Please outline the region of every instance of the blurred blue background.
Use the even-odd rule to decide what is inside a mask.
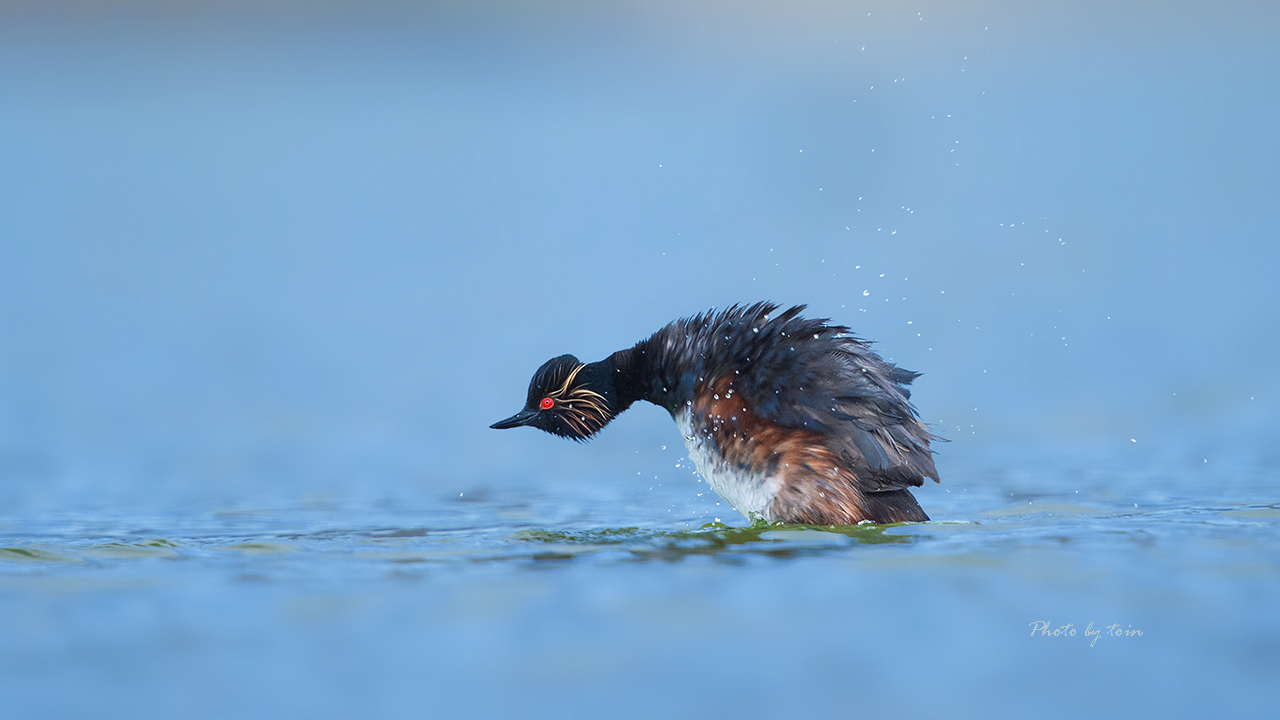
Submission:
[[[7,674],[35,709],[59,686],[130,700],[147,687],[95,674],[118,661],[170,672],[194,688],[225,681],[228,712],[259,706],[322,715],[415,712],[431,702],[406,691],[422,666],[361,664],[372,676],[302,668],[298,658],[408,658],[401,636],[464,649],[456,668],[539,665],[540,634],[603,639],[615,665],[563,650],[566,673],[593,672],[602,699],[636,679],[671,688],[676,706],[748,710],[684,682],[681,653],[711,662],[710,679],[756,676],[715,653],[758,622],[764,646],[791,658],[826,642],[823,630],[784,619],[830,612],[825,593],[869,593],[854,577],[766,562],[709,583],[691,563],[635,571],[606,560],[531,580],[505,561],[483,572],[446,565],[443,595],[386,589],[373,568],[328,563],[328,545],[279,572],[207,561],[205,548],[339,526],[432,528],[460,492],[480,495],[461,543],[487,552],[509,541],[484,531],[516,497],[541,509],[521,521],[536,527],[659,526],[673,507],[682,527],[724,516],[690,474],[672,421],[655,407],[636,407],[586,447],[486,426],[520,407],[531,371],[554,354],[600,359],[683,315],[750,300],[802,303],[876,341],[882,354],[917,372],[915,403],[940,435],[941,484],[916,494],[935,519],[969,520],[1018,494],[1089,489],[1105,513],[1141,500],[1180,509],[1275,502],[1280,428],[1276,200],[1280,195],[1280,12],[1273,3],[892,2],[592,3],[9,3],[0,9],[0,520],[7,543],[86,561],[78,548],[164,536],[197,560],[194,566],[14,563],[2,592],[10,618],[45,616],[43,632],[8,628]],[[910,644],[883,626],[835,631],[872,665],[882,648],[921,647],[908,672],[922,684],[947,677],[917,708],[992,712],[958,673],[970,651],[998,675],[1025,669],[1024,608],[991,622],[1017,640],[979,635],[964,574],[951,569],[886,583]],[[1221,595],[1181,617],[1141,655],[1081,666],[1050,649],[1036,679],[1005,688],[1006,696],[1161,657],[1176,680],[1189,619],[1241,614],[1239,625],[1203,625],[1194,637],[1244,637],[1248,613],[1279,595],[1276,511],[1251,507],[1258,522],[1223,541],[1260,565],[1210,574]],[[249,609],[331,600],[330,589],[367,581],[376,587],[321,640]],[[1244,710],[1260,697],[1244,667],[1280,668],[1280,631],[1268,620],[1260,637],[1212,650]],[[459,624],[439,617],[405,631],[401,613],[508,591],[517,610]],[[1017,573],[986,578],[994,598],[1026,593],[1041,608],[1063,588],[1146,617],[1067,577],[1041,586]],[[699,612],[670,637],[606,606],[635,596]],[[790,679],[830,710],[847,676],[806,667]],[[1187,548],[1174,544],[1140,596],[1165,596]],[[769,604],[766,588],[813,583],[799,609]],[[1114,590],[1143,558],[1081,572]],[[469,675],[451,686],[458,697],[485,696],[490,679]],[[171,639],[202,634],[227,641],[205,655]],[[253,657],[271,657],[277,681],[257,688]],[[258,513],[259,523],[228,531],[224,513]],[[269,589],[244,590],[243,576],[275,578]],[[757,599],[724,608],[726,586]],[[1042,565],[1009,549],[1015,569]],[[648,643],[633,664],[619,648]],[[973,507],[949,495],[987,492]],[[136,627],[126,636],[93,634],[106,627]],[[1150,678],[1145,693],[1177,686]],[[920,600],[941,591],[946,610]]]

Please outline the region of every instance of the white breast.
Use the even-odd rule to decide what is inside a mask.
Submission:
[[[675,416],[675,420],[684,439],[690,457],[701,474],[716,493],[749,520],[773,520],[768,510],[781,484],[778,478],[758,473],[745,472],[726,463],[716,447],[714,441],[697,431],[693,426],[691,409],[687,407]]]

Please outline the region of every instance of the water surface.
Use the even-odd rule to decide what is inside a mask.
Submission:
[[[1135,458],[1100,451],[1072,460],[1057,452],[1003,454],[999,468],[956,468],[945,485],[919,492],[934,521],[925,524],[829,528],[751,527],[700,497],[696,481],[648,490],[617,476],[522,487],[515,482],[446,495],[407,491],[369,500],[304,499],[291,503],[93,508],[5,516],[0,539],[0,684],[21,717],[166,716],[416,717],[446,710],[547,714],[590,712],[624,715],[786,712],[798,706],[823,713],[902,712],[1021,716],[1028,707],[1047,714],[1253,712],[1278,699],[1273,680],[1280,665],[1280,506],[1272,493],[1278,469],[1272,461],[1240,459],[1222,473],[1197,468],[1187,457]],[[1031,634],[1038,621],[1060,635]]]

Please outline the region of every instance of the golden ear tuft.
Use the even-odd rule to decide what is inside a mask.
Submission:
[[[573,388],[573,382],[586,364],[580,364],[571,371],[557,390],[547,395],[567,408],[558,414],[576,433],[583,437],[589,436],[600,430],[609,421],[607,399],[596,392],[583,387]]]

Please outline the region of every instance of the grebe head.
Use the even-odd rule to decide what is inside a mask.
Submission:
[[[539,368],[531,380],[525,407],[515,415],[490,426],[494,429],[505,429],[523,426],[531,426],[559,436],[581,441],[588,439],[598,432],[616,415],[609,399],[612,387],[612,379],[598,363],[584,364],[572,355],[562,355],[548,361]]]

